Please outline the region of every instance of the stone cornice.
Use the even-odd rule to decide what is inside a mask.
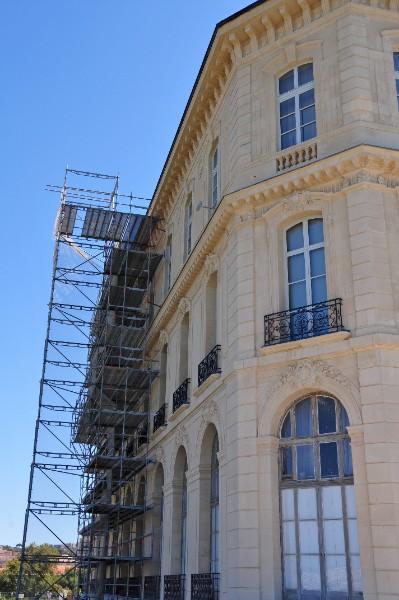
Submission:
[[[215,247],[223,235],[234,227],[254,219],[267,218],[275,212],[283,209],[289,211],[291,202],[305,206],[309,197],[328,197],[332,194],[345,191],[355,186],[374,185],[387,188],[399,188],[399,151],[383,148],[361,145],[332,156],[319,160],[226,195],[221,201],[189,258],[176,278],[170,291],[153,322],[148,337],[149,350],[156,340],[159,331],[166,328],[182,298],[186,296],[189,289],[207,261],[208,255],[213,254]]]
[[[321,18],[336,15],[349,7],[355,12],[370,10],[382,12],[388,10],[377,7],[374,0],[368,0],[367,5],[343,0],[332,9],[329,0],[319,0],[311,3],[307,0],[298,0],[291,2],[284,0],[270,0],[226,23],[217,29],[198,80],[186,109],[158,184],[150,210],[154,214],[163,218],[167,217],[176,201],[188,170],[191,166],[209,124],[215,113],[233,72],[238,65],[252,59],[257,53],[272,50],[279,43],[291,40],[292,35],[314,24],[318,25]],[[389,9],[395,22],[399,16],[397,0],[389,0]]]

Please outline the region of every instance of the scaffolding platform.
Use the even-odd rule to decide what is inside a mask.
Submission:
[[[153,251],[157,222],[147,211],[149,202],[119,192],[119,177],[67,168],[62,186],[48,186],[48,191],[60,193],[60,203],[56,219],[52,282],[34,443],[17,592],[17,598],[21,597],[30,563],[67,564],[76,571],[75,596],[98,597],[101,589],[125,590],[125,598],[132,591],[129,576],[121,578],[115,564],[134,564],[140,579],[140,563],[150,558],[150,551],[128,552],[124,538],[125,526],[141,529],[145,513],[151,509],[146,500],[147,469],[153,462],[148,450],[149,404],[152,384],[159,370],[146,356],[146,336],[153,313],[151,301],[151,280],[162,258]],[[30,545],[38,534],[38,526],[61,549],[57,555],[37,556]],[[144,492],[138,504],[126,497],[127,486],[140,486],[144,481]],[[44,580],[35,597],[40,598],[55,590]],[[70,543],[73,532],[79,537],[76,546]],[[105,564],[113,571],[112,577],[106,576]],[[137,547],[144,541],[138,538]]]

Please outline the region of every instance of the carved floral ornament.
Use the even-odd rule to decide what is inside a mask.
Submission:
[[[202,408],[201,415],[201,419],[198,431],[196,443],[196,456],[199,460],[200,457],[202,444],[207,427],[212,424],[216,429],[219,439],[219,451],[224,447],[224,433],[222,430],[219,410],[215,402],[212,400],[206,403]]]
[[[208,279],[214,272],[218,270],[219,264],[218,257],[214,254],[212,253],[207,255],[204,264],[203,272],[205,280],[206,279]]]
[[[273,384],[266,391],[260,413],[259,426],[259,436],[276,436],[281,419],[292,403],[303,394],[316,391],[332,394],[343,403],[348,413],[351,424],[361,424],[361,417],[359,391],[356,385],[340,370],[327,362],[320,360],[304,359],[288,365]]]
[[[190,300],[186,297],[182,297],[179,302],[177,310],[177,316],[178,320],[179,320],[183,319],[186,314],[186,313],[191,311],[191,304]]]

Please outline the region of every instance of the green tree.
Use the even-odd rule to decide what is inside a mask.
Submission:
[[[48,590],[55,594],[67,593],[72,591],[74,586],[75,580],[72,573],[60,578],[60,574],[56,570],[56,557],[60,555],[59,550],[48,544],[37,545],[33,544],[26,548],[25,553],[28,560],[24,563],[21,586],[21,591],[25,597],[39,597]],[[12,593],[16,592],[18,578],[20,566],[20,559],[16,558],[9,561],[4,569],[0,573],[0,592]]]

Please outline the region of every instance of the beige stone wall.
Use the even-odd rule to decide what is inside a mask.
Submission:
[[[203,571],[207,558],[201,555],[201,482],[205,472],[201,460],[202,443],[208,424],[216,426],[220,444],[221,544],[222,598],[232,600],[281,599],[281,579],[278,450],[279,427],[284,413],[294,401],[310,392],[324,392],[337,397],[349,413],[365,600],[399,600],[399,263],[399,151],[399,119],[395,88],[392,52],[399,48],[399,13],[394,2],[365,4],[332,2],[291,4],[285,13],[281,1],[269,2],[229,23],[216,39],[211,61],[224,56],[221,37],[228,46],[229,66],[204,126],[168,201],[161,187],[152,210],[164,216],[164,232],[156,242],[162,252],[168,235],[172,234],[172,286],[165,299],[162,263],[155,279],[155,303],[161,304],[150,333],[149,345],[155,359],[166,342],[168,346],[166,394],[168,424],[150,438],[151,455],[164,467],[164,516],[161,573],[176,573],[174,503],[176,498],[175,461],[181,446],[186,450],[188,467],[188,594],[190,589],[189,574]],[[324,220],[328,298],[342,298],[345,331],[264,348],[263,316],[287,309],[284,238],[287,227],[315,215]],[[312,60],[314,65],[317,121],[317,158],[278,173],[277,77],[294,66]],[[213,272],[218,272],[216,341],[221,345],[221,374],[212,376],[198,389],[197,365],[205,356],[206,285]],[[190,404],[173,414],[172,394],[179,385],[180,323],[188,310],[190,317],[188,361],[191,384]],[[212,215],[209,210],[209,155],[217,138],[221,149],[221,201]],[[193,194],[193,252],[184,263],[184,208],[188,193]],[[153,387],[152,410],[159,408],[159,382]],[[147,563],[145,573],[155,573],[158,567]],[[174,178],[172,164],[163,179]],[[263,18],[264,32],[256,24]],[[205,69],[204,80],[213,74]],[[152,528],[150,515],[145,526]]]

